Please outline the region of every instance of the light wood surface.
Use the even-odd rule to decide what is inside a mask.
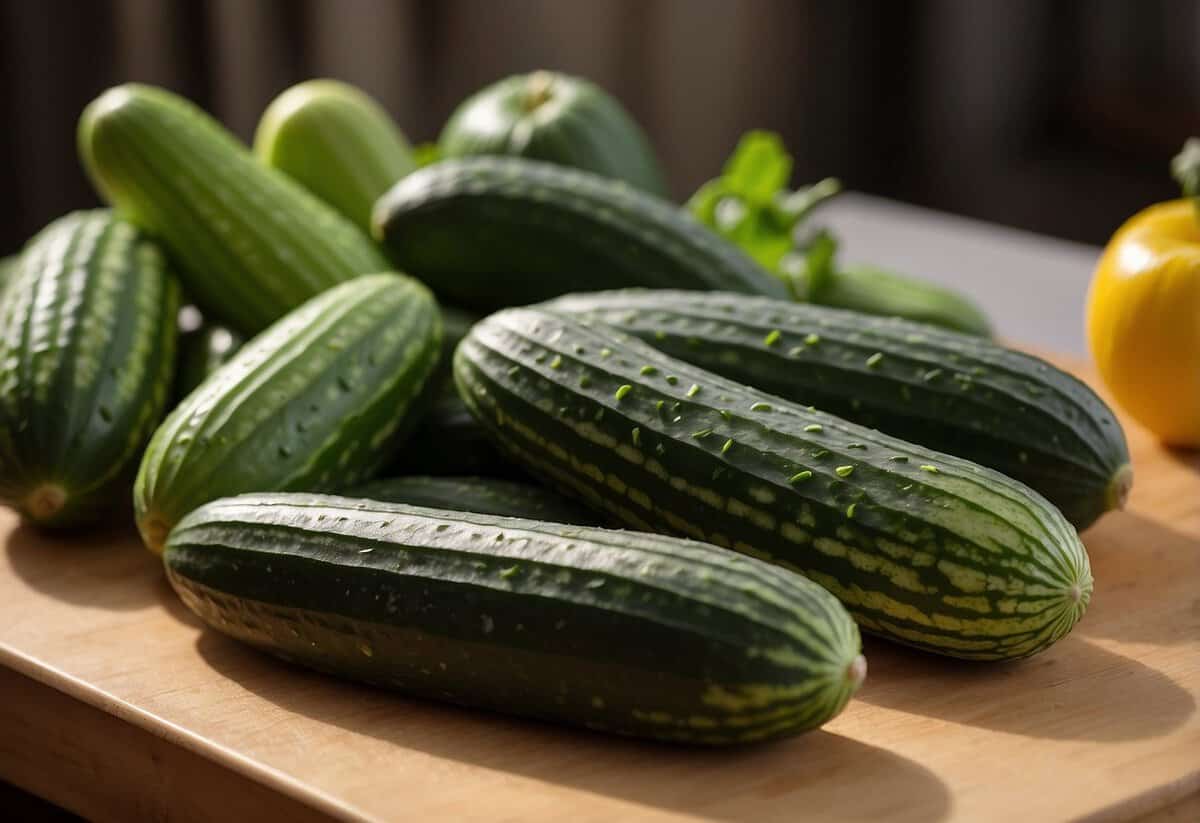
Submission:
[[[157,563],[128,533],[99,534],[72,541],[47,539],[0,513],[0,772],[0,776],[99,821],[138,818],[169,820],[306,819],[591,821],[865,819],[908,821],[1068,820],[1193,819],[1200,778],[1200,457],[1165,451],[1129,426],[1137,479],[1129,511],[1109,516],[1084,535],[1097,583],[1091,609],[1070,637],[1035,659],[1008,665],[970,665],[937,659],[867,639],[870,675],[848,710],[819,733],[763,747],[711,752],[645,744],[416,701],[287,667],[202,628],[173,597]]]

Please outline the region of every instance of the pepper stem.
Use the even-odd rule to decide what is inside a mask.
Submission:
[[[839,179],[833,178],[826,178],[806,188],[798,190],[789,194],[778,202],[778,207],[793,226],[801,221],[816,208],[842,191],[842,185]]]
[[[1179,154],[1172,159],[1171,166],[1171,174],[1180,185],[1184,196],[1192,199],[1197,212],[1198,219],[1200,219],[1200,138],[1192,137],[1187,140]]]

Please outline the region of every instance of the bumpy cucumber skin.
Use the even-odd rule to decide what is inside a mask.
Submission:
[[[595,526],[602,525],[603,517],[549,490],[535,485],[503,479],[475,476],[446,477],[417,475],[375,480],[344,492],[344,496],[437,509],[511,517],[518,517],[555,523]]]
[[[971,659],[1012,659],[1040,652],[1067,633],[1083,613],[1093,588],[1088,559],[1075,531],[1056,508],[1024,485],[973,463],[916,446],[728,380],[665,355],[609,327],[534,308],[502,311],[477,324],[456,351],[455,374],[462,396],[504,449],[541,479],[634,528],[683,534],[784,565],[813,579],[838,597],[867,631],[933,652]]]
[[[368,232],[373,204],[389,187],[416,168],[411,147],[388,113],[374,99],[358,88],[335,80],[321,79],[303,82],[286,90],[269,105],[259,123],[254,140],[254,151],[261,161],[291,177]]]
[[[667,193],[663,174],[648,137],[618,101],[596,85],[584,79],[553,72],[540,71],[531,74],[508,77],[473,94],[457,108],[445,126],[439,140],[441,156],[447,158],[475,155],[511,155],[568,166],[623,181],[652,194],[665,197]]]
[[[412,173],[389,191],[376,205],[372,231],[396,264],[419,277],[448,302],[484,311],[548,299],[573,291],[590,291],[631,286],[733,291],[788,298],[788,287],[737,248],[673,205],[623,184],[588,173],[518,158],[475,157],[441,162]]]
[[[1122,428],[1109,407],[1086,384],[1039,359],[982,339],[892,318],[873,317],[850,311],[730,294],[634,290],[563,297],[544,308],[615,326],[665,353],[725,377],[909,441],[980,463],[1025,483],[1054,503],[1077,528],[1084,529],[1107,511],[1123,504],[1130,480],[1130,457]]]
[[[710,745],[735,744],[786,736],[822,725],[842,709],[866,670],[856,626],[833,597],[801,576],[703,544],[665,537],[332,497],[270,494],[244,496],[210,503],[190,515],[173,531],[163,559],[169,580],[186,605],[213,628],[282,658],[330,673],[403,690],[410,694],[646,738]]]
[[[172,379],[180,288],[161,250],[145,234],[104,210],[72,213],[50,224],[27,246],[0,305],[0,501],[19,510],[25,518],[45,527],[70,527],[129,513],[129,491],[139,456],[163,412]]]
[[[412,426],[432,390],[441,341],[440,317],[430,293],[416,281],[392,273],[359,277],[310,300],[251,341],[185,399],[157,429],[143,458],[134,491],[135,516],[145,543],[153,551],[160,551],[168,532],[181,517],[211,499],[257,490],[318,491],[342,488],[370,479],[392,456],[393,447]]]
[[[205,322],[196,328],[180,332],[178,366],[176,371],[174,395],[178,400],[182,400],[235,355],[245,341],[239,334],[222,326],[214,325]]]
[[[90,104],[81,117],[78,137],[80,157],[98,192],[125,217],[162,241],[178,264],[184,288],[206,315],[250,337],[306,300],[356,275],[391,270],[368,237],[347,219],[285,175],[258,162],[243,144],[195,105],[165,90],[129,83],[109,90]]]

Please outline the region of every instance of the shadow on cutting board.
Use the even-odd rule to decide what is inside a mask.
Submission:
[[[161,562],[145,549],[132,527],[104,526],[76,532],[57,534],[41,532],[26,524],[20,524],[8,534],[6,544],[9,563],[14,573],[27,585],[41,593],[69,603],[117,611],[149,608],[161,602]]]
[[[867,703],[899,711],[1027,737],[1103,741],[1116,741],[1159,737],[1182,725],[1197,710],[1193,696],[1163,674],[1136,660],[1108,651],[1075,633],[1035,658],[1007,663],[975,663],[935,657],[872,637],[864,637],[864,651],[870,662],[870,674],[856,698]]]
[[[1163,503],[1171,509],[1158,512],[1155,519],[1130,511],[1108,515],[1083,535],[1097,586],[1089,610],[1075,630],[1083,636],[1162,646],[1177,646],[1200,641],[1200,539],[1164,524],[1200,524],[1200,496],[1182,495]]]
[[[661,808],[678,810],[716,820],[769,819],[835,815],[840,819],[936,821],[948,816],[952,802],[946,785],[924,766],[880,748],[822,730],[776,743],[721,750],[648,743],[490,713],[406,698],[395,693],[345,682],[280,662],[211,631],[204,631],[197,640],[197,651],[213,668],[256,695],[288,711],[430,755]],[[903,810],[894,807],[896,797],[907,798]],[[371,768],[387,768],[376,761]]]

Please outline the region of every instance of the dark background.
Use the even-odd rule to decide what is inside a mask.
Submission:
[[[362,86],[383,101],[413,140],[430,140],[463,95],[506,74],[547,66],[586,75],[615,93],[646,126],[661,154],[677,196],[683,197],[716,172],[741,133],[752,126],[779,130],[797,158],[796,182],[836,174],[852,188],[1069,238],[1101,244],[1122,219],[1149,202],[1175,196],[1165,166],[1186,135],[1200,130],[1200,3],[1195,0],[828,0],[154,0],[0,0],[0,185],[0,252],[12,251],[31,233],[59,213],[96,202],[74,159],[74,125],[80,109],[104,87],[129,79],[159,83],[191,96],[248,139],[261,110],[284,87],[314,75],[336,76]]]

